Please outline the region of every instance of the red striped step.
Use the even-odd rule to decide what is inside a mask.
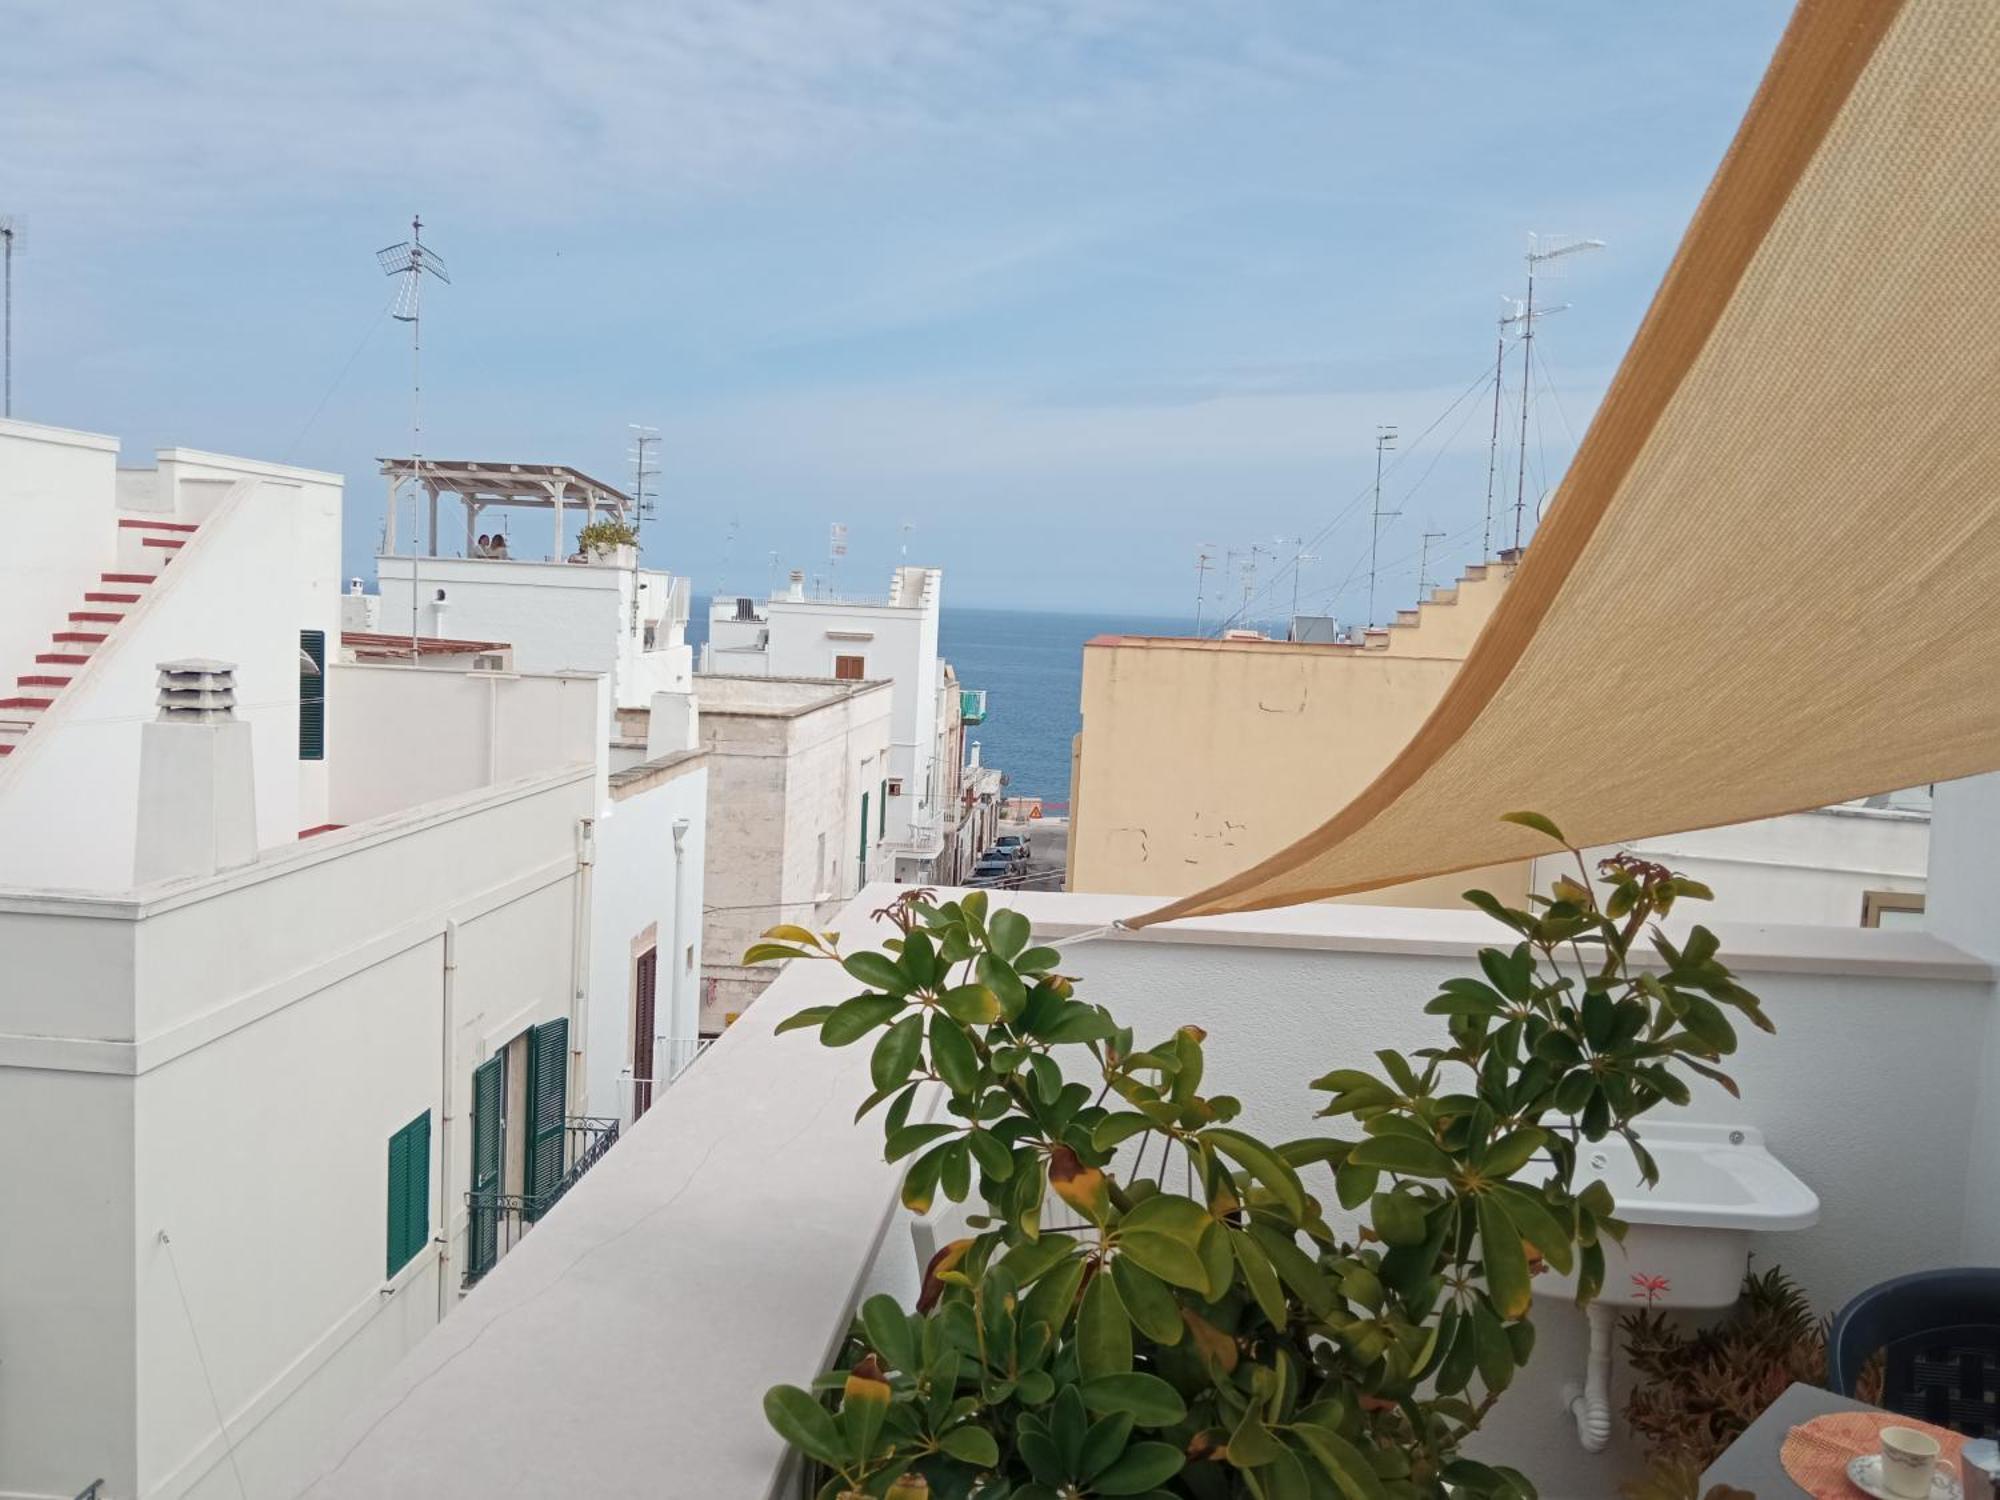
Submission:
[[[51,706],[53,698],[37,697],[15,696],[17,697],[0,698],[0,709],[14,708],[23,709],[44,710]]]
[[[76,653],[51,652],[37,654],[34,659],[37,664],[58,665],[82,665],[89,660],[87,655]]]
[[[86,602],[119,603],[130,604],[139,602],[140,594],[99,591],[86,591],[83,597]]]
[[[198,528],[198,524],[121,518],[118,524],[123,529],[153,530],[182,533],[194,533]]]
[[[72,679],[68,676],[31,674],[17,677],[17,687],[57,687],[66,686]]]
[[[73,611],[68,613],[68,619],[73,622],[90,622],[117,623],[124,618],[123,612],[85,611]]]
[[[12,743],[0,743],[0,756],[10,755],[16,746]]]
[[[103,643],[108,637],[103,633],[71,631],[61,631],[53,634],[52,639],[53,643]]]
[[[159,537],[149,536],[141,539],[142,546],[174,550],[182,548],[185,544],[185,539],[176,537]]]
[[[148,573],[107,572],[100,575],[102,582],[109,584],[150,584],[156,580],[157,575]]]

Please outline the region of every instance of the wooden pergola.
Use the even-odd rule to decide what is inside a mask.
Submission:
[[[395,555],[402,496],[407,489],[413,500],[421,493],[428,503],[428,548],[417,556],[439,556],[439,496],[451,496],[461,504],[465,521],[465,556],[472,556],[481,513],[491,506],[552,513],[550,562],[564,560],[564,517],[567,510],[582,508],[587,525],[604,513],[632,525],[637,509],[631,496],[568,465],[399,458],[379,459],[381,473],[388,479],[388,526],[383,555]]]

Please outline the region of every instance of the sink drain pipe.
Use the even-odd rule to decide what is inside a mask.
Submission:
[[[1585,1379],[1581,1385],[1571,1381],[1562,1388],[1562,1404],[1575,1418],[1581,1445],[1587,1452],[1602,1452],[1608,1446],[1612,1425],[1611,1370],[1615,1313],[1610,1305],[1600,1300],[1593,1300],[1586,1309],[1590,1333]]]

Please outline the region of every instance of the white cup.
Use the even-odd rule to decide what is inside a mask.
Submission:
[[[1933,1471],[1941,1464],[1948,1469],[1953,1468],[1949,1460],[1941,1459],[1939,1442],[1924,1433],[1904,1426],[1886,1426],[1880,1432],[1883,1484],[1888,1493],[1903,1500],[1930,1500]]]

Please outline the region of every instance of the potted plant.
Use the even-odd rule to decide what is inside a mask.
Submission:
[[[580,529],[578,535],[579,552],[599,563],[612,563],[622,567],[636,564],[636,547],[639,539],[637,529],[629,523],[615,517],[604,517],[591,521]]]
[[[977,1196],[971,1235],[938,1251],[914,1309],[881,1295],[864,1303],[842,1362],[811,1389],[779,1385],[765,1397],[767,1419],[822,1471],[821,1500],[1077,1500],[1120,1495],[1287,1500],[1534,1496],[1528,1477],[1460,1452],[1534,1348],[1529,1280],[1543,1264],[1578,1272],[1581,1298],[1602,1286],[1605,1237],[1623,1234],[1601,1182],[1573,1189],[1578,1141],[1623,1135],[1650,1174],[1633,1122],[1655,1106],[1687,1102],[1687,1073],[1728,1082],[1714,1065],[1736,1045],[1725,1008],[1769,1028],[1754,997],[1734,982],[1703,927],[1681,948],[1652,933],[1664,969],[1634,972],[1630,951],[1652,921],[1703,886],[1625,855],[1601,863],[1597,881],[1580,869],[1522,911],[1470,892],[1518,941],[1479,953],[1480,975],[1449,978],[1426,1007],[1444,1026],[1438,1047],[1375,1053],[1374,1068],[1337,1068],[1313,1082],[1343,1134],[1269,1143],[1234,1127],[1239,1101],[1209,1088],[1200,1027],[1141,1042],[1105,1008],[1079,1000],[1054,948],[1033,943],[1028,919],[973,892],[951,901],[913,890],[883,913],[900,932],[879,950],[842,952],[836,935],[780,926],[745,959],[837,962],[860,988],[852,998],[787,1018],[831,1047],[870,1041],[873,1091],[858,1113],[881,1112],[889,1161],[907,1161],[901,1200],[914,1213]],[[1366,1222],[1350,1236],[1327,1221],[1325,1191]],[[945,1095],[933,1119],[915,1115],[933,1085]],[[1518,813],[1513,820],[1562,838],[1546,818]]]

